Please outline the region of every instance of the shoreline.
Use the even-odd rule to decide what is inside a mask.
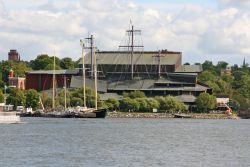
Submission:
[[[131,112],[108,112],[107,114],[107,118],[165,118],[167,119],[174,118],[174,115],[169,113],[149,113]],[[199,113],[191,113],[187,115],[189,115],[192,117],[187,119],[241,119],[241,118],[235,115],[217,114]],[[183,118],[186,119],[188,118]]]

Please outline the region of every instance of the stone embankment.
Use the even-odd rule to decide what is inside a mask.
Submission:
[[[106,117],[113,118],[174,118],[174,115],[169,113],[149,113],[131,112],[108,112],[108,116]],[[238,117],[233,115],[219,114],[207,114],[203,113],[201,114],[194,113],[190,113],[191,117],[191,119],[238,119]]]

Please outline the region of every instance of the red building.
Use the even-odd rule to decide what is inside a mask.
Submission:
[[[40,71],[36,71],[26,72],[26,89],[34,89],[39,91],[51,89],[53,88],[53,70],[46,71],[42,70],[38,70]],[[79,71],[80,70],[55,70],[55,81],[56,88],[63,88],[64,86],[64,77],[66,77],[66,84],[68,88],[70,85],[72,75],[78,75]]]
[[[9,51],[11,52],[8,53],[8,60],[13,60],[11,61],[19,62],[20,60],[20,56],[18,52],[16,52],[18,51],[13,49]]]
[[[20,89],[25,90],[25,78],[21,77],[14,77],[14,71],[11,69],[9,72],[9,79],[8,77],[9,83],[9,87],[14,87]]]

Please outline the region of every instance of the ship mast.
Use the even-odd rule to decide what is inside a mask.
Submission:
[[[55,50],[54,52],[53,67],[53,74],[52,89],[53,89],[52,92],[52,107],[54,111],[55,107]]]
[[[97,91],[98,87],[97,89],[97,68],[96,57],[94,43],[94,38],[92,34],[89,38],[86,38],[88,41],[89,39],[90,47],[85,47],[88,49],[90,49],[91,63],[91,78],[93,79],[94,76],[94,85],[95,89],[94,87],[95,95],[95,107],[96,111],[98,107],[97,104],[97,95],[98,97]]]
[[[64,77],[64,97],[65,101],[63,102],[65,102],[64,107],[65,107],[65,111],[66,111],[67,105],[67,87],[66,78],[66,74]]]
[[[141,48],[144,46],[140,45],[134,45],[134,37],[136,34],[140,34],[141,32],[141,30],[135,30],[133,24],[131,28],[132,29],[130,29],[126,31],[128,35],[130,37],[131,35],[131,42],[129,37],[129,42],[129,44],[128,45],[120,46],[118,47],[124,48],[128,48],[129,52],[130,50],[131,56],[130,60],[131,66],[131,79],[133,79],[134,73],[134,64],[133,60],[134,54],[134,48]]]
[[[82,48],[82,68],[83,82],[83,94],[84,108],[86,108],[86,83],[85,68],[85,62],[84,55],[85,57],[84,52],[84,48],[85,46],[83,41],[81,40],[80,39],[80,44]]]
[[[154,56],[151,57],[156,57],[157,58],[158,66],[158,79],[162,78],[161,77],[161,57],[164,57],[164,55],[162,55],[160,49],[158,53],[158,54]]]
[[[94,77],[95,91],[95,108],[97,111],[98,106],[97,105],[97,69],[96,58],[95,49],[93,46],[93,51],[94,65]]]

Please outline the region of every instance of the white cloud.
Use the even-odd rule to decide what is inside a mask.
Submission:
[[[220,0],[220,6],[224,8],[233,7],[237,7],[242,9],[246,9],[248,8],[249,10],[250,5],[250,1],[248,0]]]
[[[0,0],[0,19],[6,16],[7,14],[7,13],[4,3]]]
[[[52,0],[44,0],[38,1],[27,0],[23,3],[17,0],[12,0],[6,1],[4,5],[0,0],[0,55],[7,55],[10,48],[14,47],[18,49],[23,59],[27,60],[34,59],[39,53],[46,53],[53,54],[55,48],[59,57],[71,56],[74,60],[78,59],[81,49],[80,50],[79,39],[85,38],[89,33],[95,35],[97,47],[101,50],[117,50],[122,41],[124,41],[125,31],[128,27],[131,18],[136,29],[141,29],[143,41],[146,50],[152,50],[165,49],[183,52],[184,62],[201,62],[206,59],[213,60],[217,60],[222,59],[229,62],[239,61],[238,56],[242,57],[250,55],[250,33],[249,29],[250,25],[250,12],[247,10],[241,10],[243,5],[247,5],[248,1],[240,2],[231,0],[221,0],[220,4],[223,8],[214,9],[208,8],[195,4],[189,4],[181,5],[181,9],[174,13],[166,4],[148,5],[135,3],[134,1],[116,0],[97,0],[93,1],[83,0],[62,0],[58,1]],[[171,4],[171,5],[178,9],[178,4]],[[141,42],[141,39],[137,40]]]

